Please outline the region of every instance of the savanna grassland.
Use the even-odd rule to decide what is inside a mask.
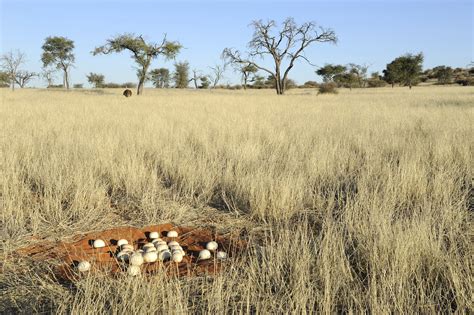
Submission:
[[[0,286],[0,312],[117,313],[139,314],[156,313],[321,313],[369,311],[374,314],[389,313],[473,312],[473,266],[472,228],[474,160],[474,89],[470,87],[416,87],[343,90],[337,95],[317,95],[316,90],[292,90],[285,96],[276,96],[273,91],[210,91],[146,90],[143,96],[125,99],[119,90],[77,90],[68,92],[43,90],[1,90],[0,121],[0,198],[2,236]],[[72,284],[57,282],[50,270],[53,262],[36,263],[11,258],[10,253],[41,238],[61,240],[77,233],[125,225],[141,226],[164,222],[201,226],[216,226],[220,232],[237,231],[249,241],[248,250],[229,264],[224,273],[211,277],[182,279],[168,278],[160,274],[146,279],[100,275],[86,277]]]

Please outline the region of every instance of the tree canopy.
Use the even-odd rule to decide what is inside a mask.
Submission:
[[[320,75],[325,83],[330,82],[337,82],[338,80],[338,76],[341,76],[347,69],[345,66],[341,65],[326,64],[325,66],[320,68],[316,70],[316,74]]]
[[[409,87],[411,89],[413,85],[415,85],[418,83],[419,77],[422,71],[422,65],[424,58],[422,53],[420,53],[415,55],[411,54],[407,54],[399,57],[395,59],[390,63],[389,63],[384,71],[384,79],[393,86],[395,83],[399,83]]]
[[[167,59],[171,59],[176,57],[182,47],[178,42],[167,41],[166,34],[160,43],[146,42],[142,36],[129,33],[125,33],[106,40],[106,44],[95,48],[92,55],[104,54],[119,53],[125,50],[129,51],[131,55],[138,67],[137,74],[139,81],[137,88],[137,95],[142,94],[145,81],[148,79],[148,70],[151,64],[152,60],[162,55]]]
[[[90,84],[94,85],[95,88],[100,88],[104,86],[105,81],[105,77],[103,74],[93,73],[92,72],[87,75],[87,79]]]
[[[175,71],[173,77],[173,79],[175,83],[175,87],[178,88],[187,88],[190,81],[189,76],[189,63],[186,61],[182,62],[175,63]]]
[[[149,74],[150,79],[156,88],[167,88],[169,87],[170,77],[170,71],[166,68],[157,68],[159,69],[154,69],[150,71],[150,76]]]

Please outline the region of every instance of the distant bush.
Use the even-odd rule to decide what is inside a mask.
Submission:
[[[137,84],[132,82],[126,82],[124,83],[119,87],[124,88],[136,88],[137,86]]]
[[[75,84],[74,83],[73,88],[78,89],[82,89],[83,88],[83,84],[82,83],[80,84]]]
[[[379,79],[370,79],[368,80],[367,81],[367,87],[372,88],[383,87],[387,85],[388,84],[384,81]]]
[[[336,94],[338,93],[337,88],[337,84],[333,82],[330,82],[326,83],[322,83],[319,87],[318,95],[319,94]]]
[[[242,86],[237,84],[238,85],[229,85],[227,88],[231,90],[239,90],[243,88]]]
[[[291,79],[287,79],[286,84],[285,86],[286,90],[292,89],[297,87],[297,85],[295,81]]]
[[[62,84],[54,85],[54,84],[47,87],[48,88],[63,88],[63,85]]]
[[[319,86],[319,84],[315,81],[307,81],[302,85],[298,87],[303,88],[318,88]]]
[[[119,88],[122,86],[119,84],[110,82],[108,83],[103,84],[103,86],[101,87],[106,88]]]
[[[460,78],[455,81],[455,82],[460,85],[465,86],[474,86],[474,78]]]
[[[103,88],[136,88],[137,84],[136,83],[128,82],[120,84],[111,82],[110,82],[102,85]]]

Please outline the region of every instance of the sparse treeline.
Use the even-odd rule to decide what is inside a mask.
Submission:
[[[150,80],[155,88],[187,88],[192,82],[195,89],[220,88],[242,89],[253,88],[257,89],[272,88],[280,95],[290,88],[316,88],[323,84],[323,89],[334,90],[341,87],[350,88],[371,88],[396,85],[412,87],[420,83],[474,85],[474,67],[454,68],[442,65],[423,71],[424,54],[405,54],[388,63],[382,74],[375,72],[368,76],[369,65],[350,63],[345,65],[328,63],[314,72],[322,78],[322,84],[312,81],[308,81],[299,86],[288,76],[297,61],[302,60],[313,66],[312,62],[305,56],[305,51],[308,47],[318,43],[337,43],[337,36],[332,29],[322,27],[313,22],[307,22],[299,25],[291,18],[287,18],[280,26],[274,20],[264,21],[260,20],[252,22],[254,33],[247,45],[248,51],[242,52],[233,48],[225,48],[221,55],[223,63],[208,67],[207,72],[195,68],[191,69],[188,61],[175,62],[173,72],[166,68],[151,69],[152,61],[161,56],[166,60],[175,60],[183,46],[178,41],[169,41],[165,35],[159,43],[148,42],[140,35],[126,33],[108,39],[104,45],[96,47],[92,52],[93,55],[106,55],[125,51],[129,52],[137,67],[138,84],[129,82],[121,84],[113,83],[105,83],[105,75],[97,73],[88,73],[87,80],[95,88],[113,88],[118,87],[137,88],[137,95],[142,94],[145,83]],[[11,87],[13,91],[16,86],[25,87],[33,78],[39,77],[45,80],[48,87],[61,87],[70,89],[70,77],[69,72],[75,61],[74,48],[74,41],[65,37],[55,36],[46,38],[42,47],[42,73],[31,72],[21,69],[26,60],[26,55],[19,51],[11,51],[1,55],[0,87]],[[227,66],[231,66],[233,70],[242,77],[239,85],[219,84],[223,79]],[[62,85],[54,85],[54,74],[58,71],[62,72],[63,81]],[[261,61],[266,59],[270,59],[271,67]],[[83,84],[73,84],[77,88],[82,88]]]

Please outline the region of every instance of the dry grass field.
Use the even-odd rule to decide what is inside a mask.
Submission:
[[[393,88],[343,90],[337,95],[316,95],[316,90],[291,90],[288,95],[276,96],[273,91],[208,91],[146,90],[143,96],[125,99],[119,90],[92,91],[0,90],[0,181],[1,235],[0,312],[45,312],[102,314],[197,313],[201,314],[370,312],[374,314],[393,313],[472,312],[474,289],[472,231],[474,160],[474,89],[470,87],[415,87],[412,91],[407,88]],[[40,238],[64,239],[77,233],[124,225],[141,226],[166,222],[199,226],[216,226],[219,231],[239,231],[249,242],[247,251],[227,265],[226,271],[212,277],[176,279],[159,274],[148,278],[110,277],[104,274],[84,278],[72,284],[58,282],[51,273],[52,262],[37,263],[10,258],[13,251]]]

